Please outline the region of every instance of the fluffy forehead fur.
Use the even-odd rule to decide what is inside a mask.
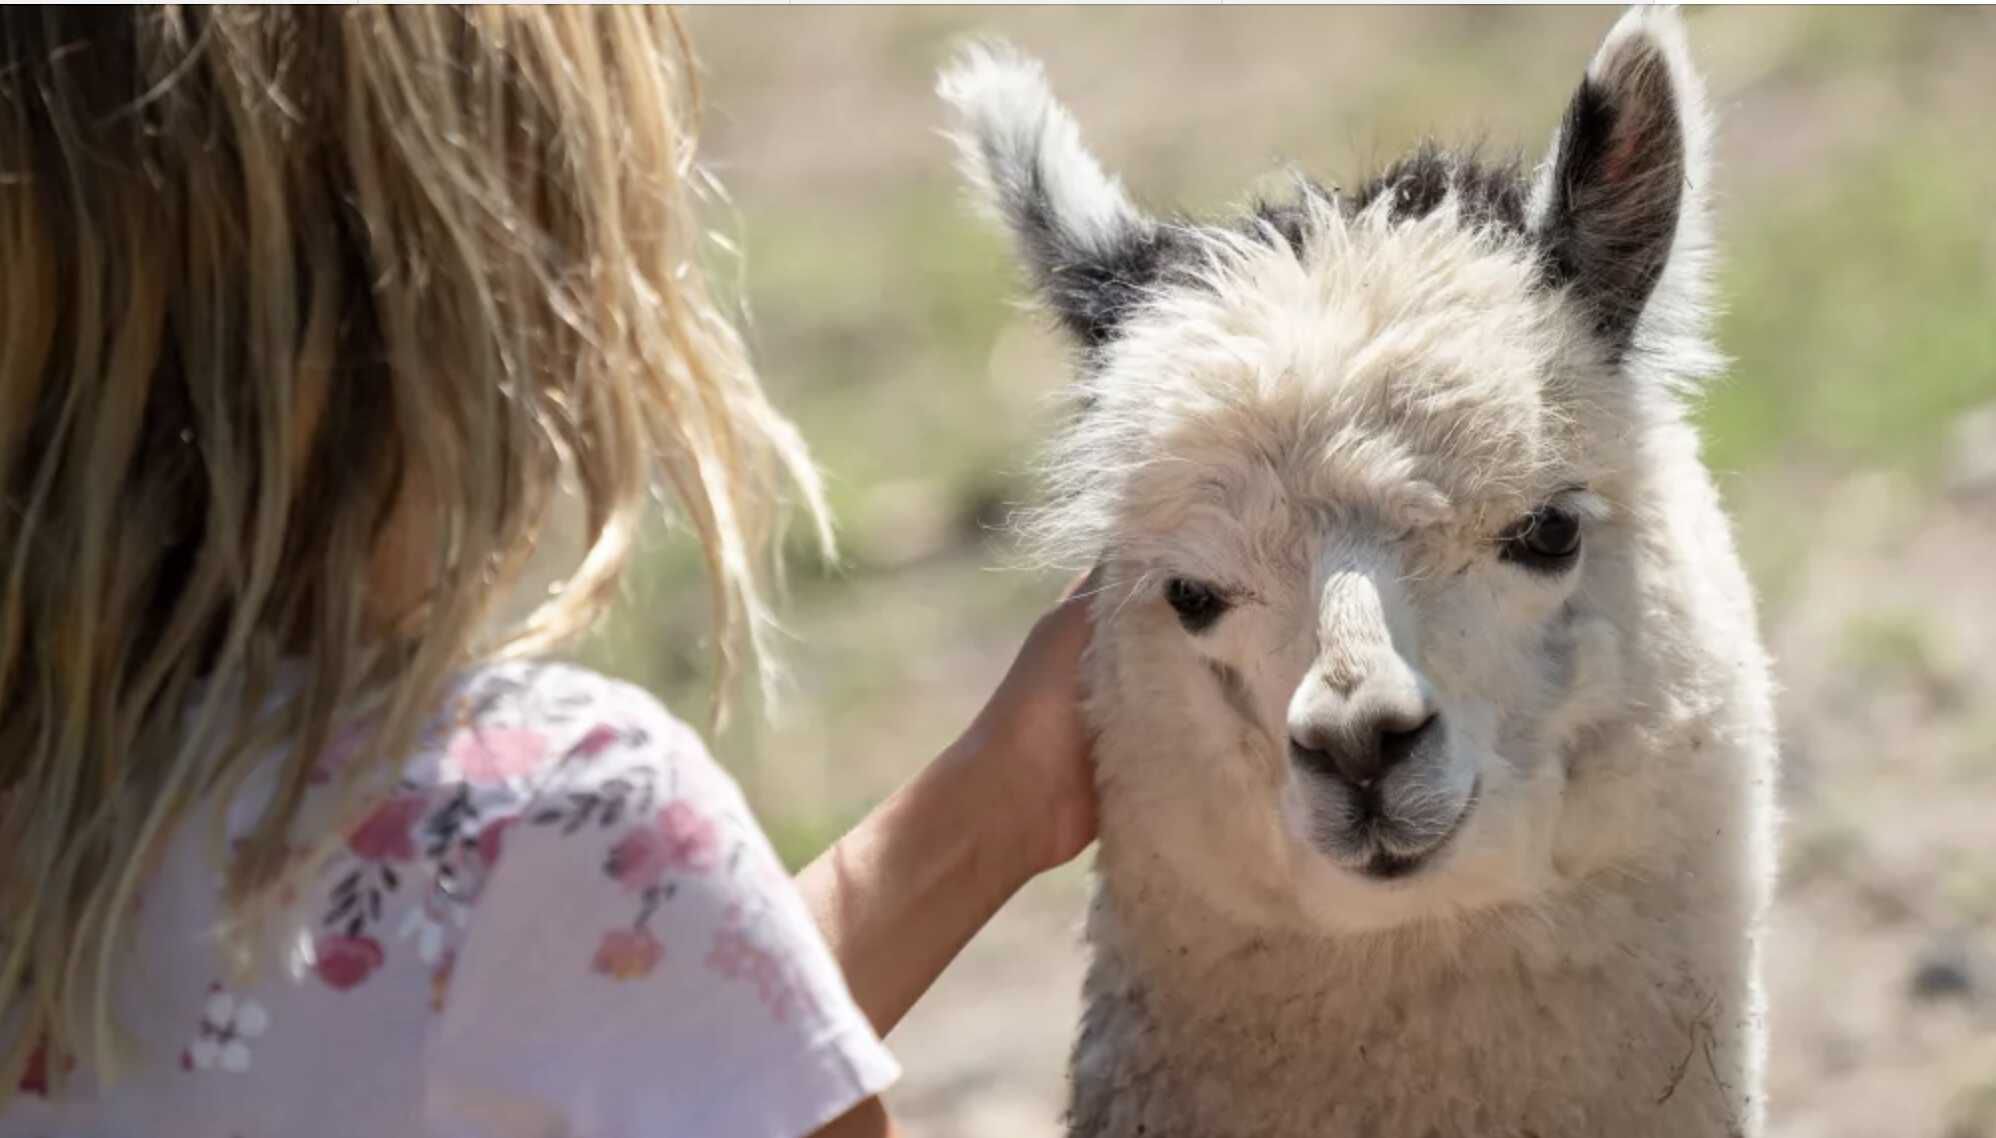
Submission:
[[[1594,473],[1570,426],[1577,408],[1566,376],[1588,353],[1566,332],[1561,311],[1533,282],[1542,270],[1533,249],[1517,234],[1468,220],[1453,197],[1418,219],[1399,217],[1390,194],[1357,211],[1306,188],[1297,244],[1269,231],[1183,230],[1185,267],[1129,319],[1086,383],[1089,406],[1058,445],[1049,467],[1061,485],[1040,529],[1065,556],[1083,558],[1178,528],[1188,510],[1248,517],[1257,495],[1280,493],[1290,513],[1361,515],[1395,535],[1440,530],[1464,539],[1493,531],[1561,489],[1586,483]]]
[[[965,168],[1014,230],[1044,299],[1082,346],[1081,413],[1050,451],[1051,505],[1029,517],[1028,531],[1048,561],[1080,565],[1170,531],[1196,510],[1240,518],[1248,499],[1279,494],[1293,513],[1363,513],[1392,534],[1445,538],[1428,548],[1462,551],[1563,489],[1587,485],[1609,496],[1645,425],[1678,414],[1674,394],[1717,365],[1703,338],[1706,138],[1701,97],[1674,17],[1638,11],[1608,37],[1537,172],[1425,146],[1345,193],[1300,180],[1293,201],[1254,204],[1241,217],[1209,223],[1145,215],[1082,147],[1075,123],[1053,99],[1038,65],[999,46],[972,47],[945,76],[940,91],[957,110]]]

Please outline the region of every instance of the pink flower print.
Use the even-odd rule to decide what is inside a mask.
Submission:
[[[502,850],[505,833],[517,820],[517,816],[507,816],[490,823],[481,830],[475,841],[475,846],[480,859],[487,869],[497,864]]]
[[[787,982],[776,959],[766,950],[752,941],[740,928],[730,926],[719,930],[704,962],[709,969],[728,979],[748,982],[755,988],[759,999],[779,1024],[787,1019],[790,999]]]
[[[728,924],[716,932],[714,941],[704,962],[708,968],[726,978],[735,979],[743,975],[749,967],[749,961],[754,952],[754,947],[734,923],[738,911],[731,907],[728,916]]]
[[[570,750],[567,756],[571,759],[586,761],[596,757],[618,742],[622,737],[622,732],[608,723],[601,723],[590,729]]]
[[[362,983],[384,961],[384,953],[380,943],[371,937],[321,936],[314,946],[314,969],[324,983],[338,990],[348,990]]]
[[[387,799],[348,835],[348,846],[356,856],[369,861],[409,861],[418,856],[413,832],[428,810],[429,802],[424,794],[403,794]]]
[[[591,964],[591,971],[620,981],[640,978],[649,974],[663,957],[664,949],[660,941],[645,928],[611,930],[603,936]]]
[[[712,819],[700,813],[689,802],[677,800],[666,805],[658,815],[657,826],[666,841],[668,862],[673,868],[694,872],[706,872],[716,864],[719,845],[718,829]]]
[[[808,991],[799,987],[783,959],[755,940],[741,922],[739,907],[731,907],[721,928],[717,931],[704,963],[707,969],[727,979],[747,982],[755,988],[757,996],[777,1023],[784,1023],[800,1004],[809,1009],[818,1007]]]
[[[262,1035],[269,1026],[269,1014],[254,1000],[242,999],[216,985],[211,987],[196,1037],[183,1052],[183,1068],[243,1073],[249,1069],[251,1061],[249,1041]]]
[[[666,868],[664,839],[655,826],[645,825],[635,829],[611,849],[606,865],[607,873],[629,892],[641,892],[656,884]]]
[[[25,1094],[31,1094],[46,1097],[49,1089],[47,1064],[47,1044],[45,1041],[38,1044],[30,1056],[18,1084],[18,1092]]]
[[[46,1098],[50,1090],[50,1055],[48,1042],[44,1037],[30,1054],[17,1086],[19,1093],[35,1095]],[[65,1057],[61,1067],[66,1072],[73,1070],[76,1064],[73,1058]]]
[[[470,727],[453,736],[448,751],[449,764],[465,781],[476,784],[494,784],[526,776],[538,769],[546,755],[546,740],[540,733],[526,728],[490,728]]]
[[[667,869],[700,873],[714,867],[718,851],[718,831],[713,822],[682,799],[665,805],[650,823],[637,828],[611,849],[606,869],[626,890],[639,893],[657,884]]]

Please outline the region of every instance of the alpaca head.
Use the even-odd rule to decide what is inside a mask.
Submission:
[[[1093,663],[1106,827],[1146,833],[1144,856],[1241,917],[1378,928],[1535,896],[1643,808],[1599,796],[1587,753],[1639,694],[1627,648],[1644,630],[1651,499],[1644,457],[1677,422],[1677,390],[1711,366],[1701,327],[1705,132],[1701,99],[1674,15],[1639,9],[1618,23],[1585,73],[1536,175],[1424,149],[1352,192],[1300,182],[1294,198],[1216,225],[1145,215],[1085,150],[1035,65],[1001,50],[974,48],[942,79],[970,174],[1015,232],[1043,300],[1078,344],[1080,409],[1050,461],[1054,495],[1034,525],[1052,557],[1101,565]]]

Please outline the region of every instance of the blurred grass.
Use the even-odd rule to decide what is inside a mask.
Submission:
[[[1996,393],[1996,233],[1990,207],[1996,184],[1996,151],[1972,145],[1944,126],[1928,126],[1840,160],[1838,177],[1818,179],[1753,203],[1744,224],[1735,219],[1722,285],[1729,308],[1719,338],[1737,365],[1707,396],[1701,415],[1710,462],[1724,472],[1746,472],[1776,461],[1806,461],[1831,469],[1883,464],[1932,477],[1939,431],[1956,413]]]
[[[1429,132],[1537,155],[1611,12],[1565,9],[1169,9],[888,9],[692,11],[688,21],[708,67],[709,152],[735,197],[735,219],[720,218],[743,248],[750,337],[775,400],[797,419],[825,469],[847,556],[835,569],[800,560],[788,615],[794,681],[773,723],[748,714],[716,742],[789,859],[802,861],[949,739],[999,675],[1030,615],[1058,586],[1042,575],[1001,570],[1017,556],[998,529],[1008,503],[1032,498],[1028,469],[1062,376],[1060,348],[1017,304],[1017,280],[1001,235],[964,205],[931,91],[934,69],[965,32],[996,32],[1040,55],[1098,151],[1147,202],[1209,209],[1239,198],[1278,159],[1346,180]],[[1798,554],[1829,520],[1794,508],[1797,489],[1884,466],[1929,483],[1937,473],[1937,436],[1958,411],[1996,396],[1996,149],[1986,144],[1996,23],[1989,10],[1725,9],[1690,13],[1691,35],[1720,113],[1721,344],[1737,362],[1699,409],[1711,460],[1741,521],[1741,542],[1771,611],[1779,609]],[[650,686],[693,719],[706,701],[704,588],[682,544],[655,532],[620,608],[587,649],[592,662]]]

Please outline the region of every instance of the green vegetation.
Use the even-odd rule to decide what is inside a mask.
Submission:
[[[1723,287],[1729,309],[1719,337],[1736,362],[1730,376],[1709,394],[1702,418],[1711,462],[1719,470],[1745,473],[1779,459],[1805,461],[1827,469],[1887,463],[1931,477],[1940,433],[1955,414],[1996,394],[1996,238],[1987,221],[1996,183],[1996,155],[1936,126],[1844,156],[1837,174],[1752,201],[1730,220]]]

